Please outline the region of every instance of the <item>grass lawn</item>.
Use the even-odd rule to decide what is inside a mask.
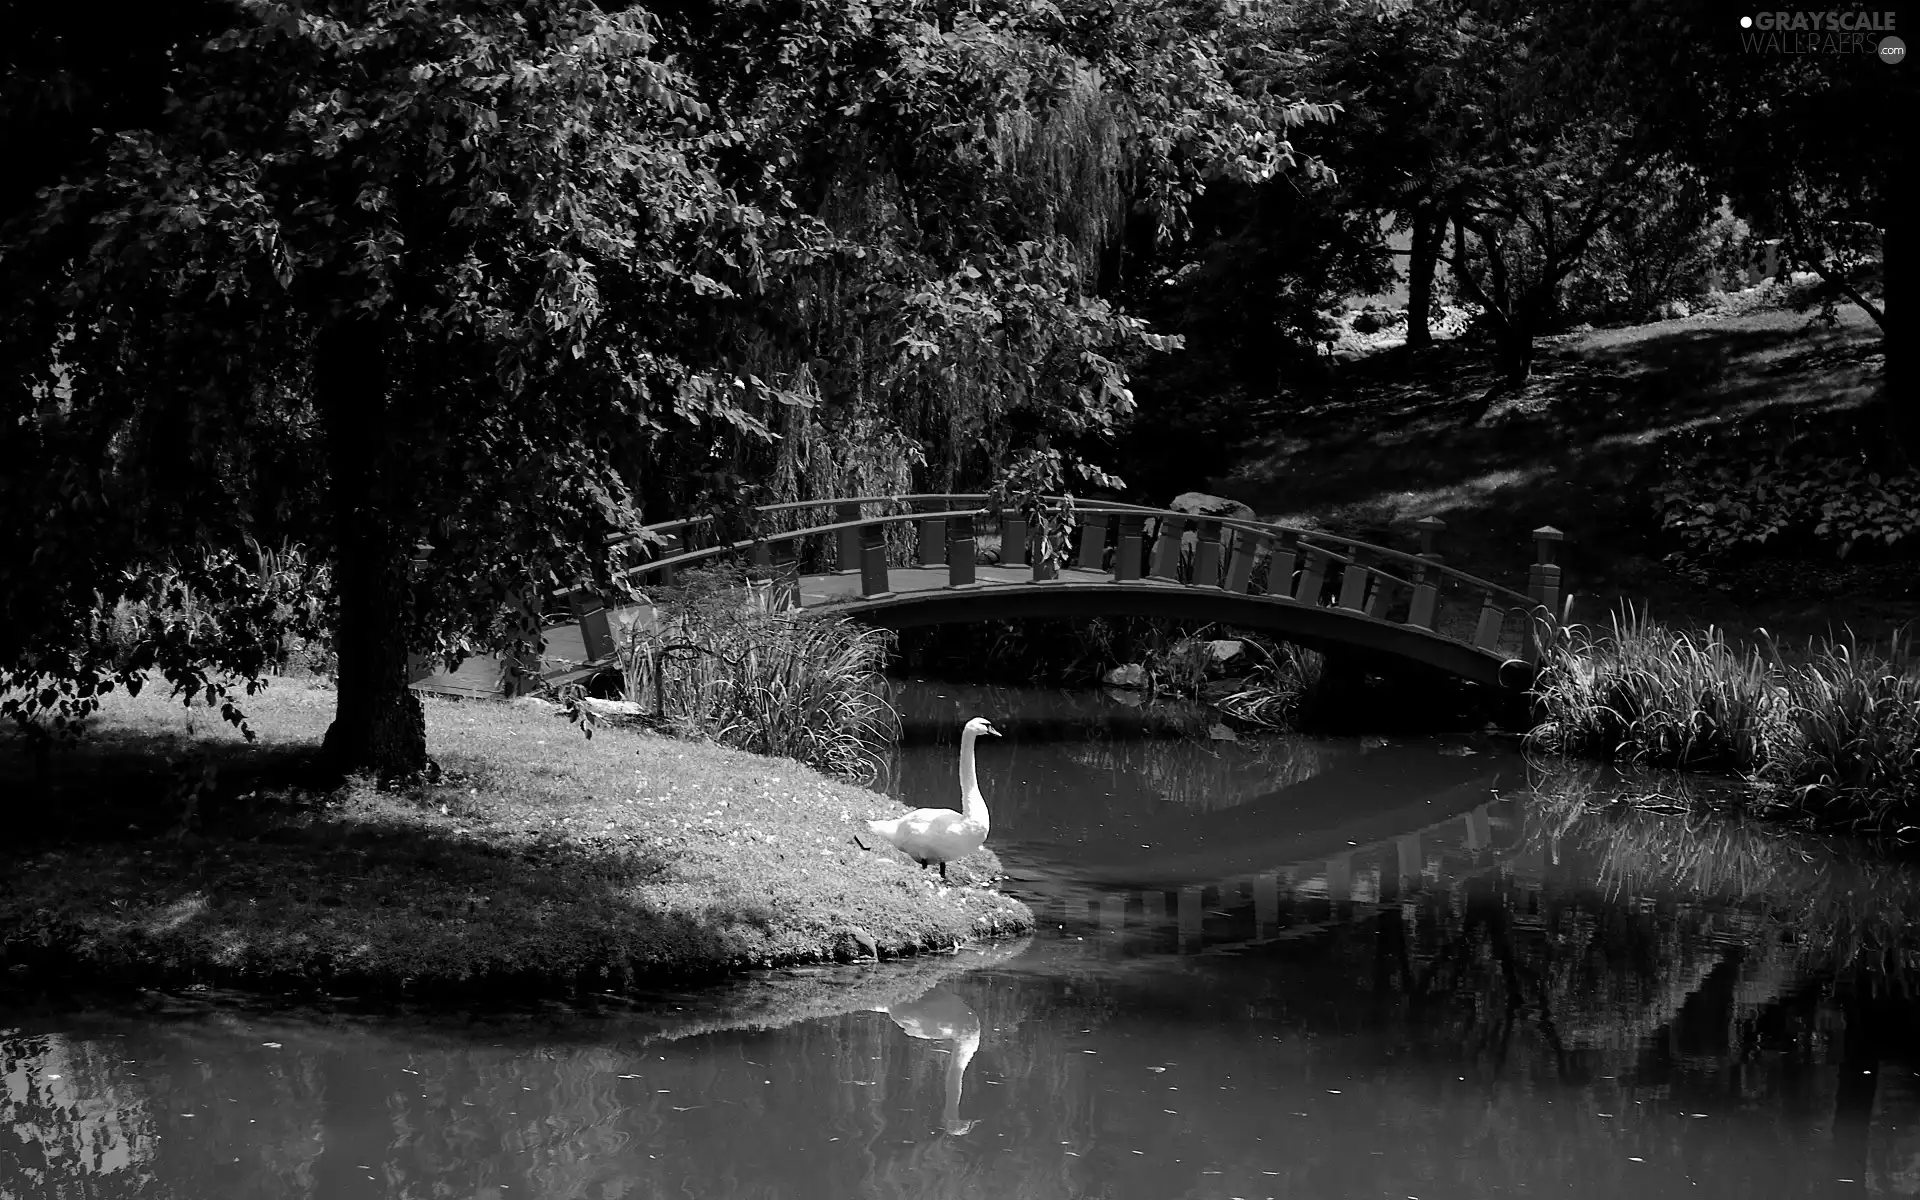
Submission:
[[[189,711],[153,692],[109,703],[90,741],[36,771],[10,733],[0,739],[0,785],[8,796],[9,839],[0,849],[0,959],[28,972],[104,982],[314,989],[335,993],[493,996],[636,988],[749,967],[901,955],[1030,930],[1032,914],[991,886],[1000,868],[990,849],[949,867],[956,884],[948,890],[888,846],[864,852],[851,839],[862,818],[897,814],[897,802],[782,760],[605,727],[590,741],[541,705],[427,700],[428,747],[447,774],[435,785],[384,793],[361,783],[319,792],[299,782],[333,715],[334,693],[296,680],[278,680],[246,706],[260,739],[249,745],[204,708]],[[180,796],[199,787],[196,827],[179,835]]]
[[[1324,403],[1270,418],[1231,462],[1221,462],[1211,489],[1248,503],[1264,516],[1404,546],[1412,543],[1411,521],[1431,514],[1449,522],[1440,549],[1454,565],[1521,589],[1534,556],[1529,530],[1552,523],[1570,536],[1561,556],[1571,589],[1580,595],[1575,620],[1600,620],[1623,599],[1643,602],[1670,625],[1718,623],[1737,636],[1762,627],[1794,642],[1845,624],[1876,640],[1914,615],[1920,595],[1920,563],[1765,562],[1703,586],[1677,576],[1661,560],[1671,546],[1659,535],[1651,488],[1666,477],[1666,456],[1752,427],[1819,429],[1859,422],[1871,442],[1881,420],[1873,405],[1883,360],[1878,329],[1856,308],[1845,305],[1832,329],[1780,307],[1570,334],[1542,341],[1535,377],[1523,391],[1485,402],[1495,377],[1484,350],[1446,342],[1413,356],[1401,348],[1343,366]]]

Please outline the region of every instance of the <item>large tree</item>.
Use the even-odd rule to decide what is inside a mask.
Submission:
[[[801,227],[718,182],[705,163],[719,130],[662,52],[647,14],[475,0],[455,6],[379,1],[330,9],[256,3],[174,78],[174,102],[155,128],[118,133],[100,169],[50,190],[34,238],[52,243],[78,224],[90,233],[10,315],[8,423],[24,429],[26,469],[8,474],[5,559],[35,566],[6,577],[4,683],[15,715],[83,712],[95,691],[159,667],[178,685],[222,691],[221,674],[258,675],[258,645],[193,646],[156,636],[131,660],[106,660],[88,638],[93,613],[172,568],[215,605],[246,600],[222,565],[278,500],[282,522],[332,561],[340,705],[325,748],[339,767],[409,773],[425,763],[421,710],[406,688],[409,650],[447,653],[506,635],[500,613],[546,583],[605,575],[604,535],[634,521],[627,483],[613,466],[622,442],[661,418],[724,422],[741,414],[699,334],[699,313],[756,279],[774,247],[807,253]],[[276,487],[286,463],[309,465],[306,490]]]
[[[178,688],[217,698],[264,669],[280,612],[240,558],[251,537],[300,539],[329,564],[340,699],[326,749],[338,767],[405,774],[425,764],[422,712],[406,688],[408,658],[511,645],[555,588],[608,581],[621,563],[608,538],[636,526],[642,496],[674,502],[741,477],[792,477],[858,443],[882,466],[944,456],[951,472],[1026,435],[1099,432],[1130,405],[1120,352],[1152,336],[1098,295],[1093,276],[1113,213],[1138,201],[1168,224],[1216,170],[1259,176],[1286,147],[1151,7],[1079,13],[1030,2],[861,5],[735,0],[613,12],[565,0],[343,0],[310,4],[246,0],[218,38],[169,59],[170,103],[154,120],[119,130],[45,194],[30,228],[0,244],[15,289],[0,324],[1,422],[21,431],[25,465],[0,481],[0,558],[31,565],[0,578],[0,706],[28,723],[84,716],[102,691],[161,672]],[[102,614],[124,599],[218,612],[217,637],[203,624],[155,619],[133,653],[115,656],[98,634]]]

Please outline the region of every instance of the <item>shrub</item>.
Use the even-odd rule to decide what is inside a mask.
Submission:
[[[618,651],[628,699],[640,705],[660,727],[680,735],[707,738],[748,752],[792,758],[834,776],[861,782],[874,778],[877,749],[897,736],[898,720],[883,677],[892,635],[833,616],[809,616],[754,609],[725,572],[696,577],[688,588],[655,593],[657,623],[626,628]]]
[[[1678,537],[1685,556],[1708,559],[1766,548],[1785,553],[1832,553],[1843,559],[1862,547],[1884,552],[1912,544],[1920,529],[1920,472],[1880,473],[1857,459],[1796,454],[1783,450],[1765,460],[1740,467],[1702,453],[1674,463],[1669,480],[1654,490],[1662,528]]]

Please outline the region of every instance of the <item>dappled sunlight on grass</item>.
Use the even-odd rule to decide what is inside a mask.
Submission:
[[[112,976],[392,991],[483,987],[551,991],[776,963],[847,958],[869,943],[892,955],[1029,928],[1026,909],[986,885],[999,871],[990,850],[953,865],[957,887],[942,891],[900,855],[861,849],[851,838],[863,818],[895,814],[897,803],[790,762],[632,731],[607,728],[589,741],[542,704],[428,701],[429,747],[447,773],[438,784],[383,792],[362,781],[323,791],[242,779],[203,806],[201,828],[179,839],[127,834],[110,843],[90,835],[86,807],[106,798],[117,813],[148,811],[154,832],[165,822],[149,778],[71,771],[58,781],[74,820],[7,848],[10,888],[0,896],[0,946],[17,959]],[[266,756],[316,748],[330,716],[330,695],[276,687],[252,713]],[[160,700],[116,701],[103,714],[103,743],[125,749],[176,719]],[[230,772],[246,768],[242,755],[223,760]]]
[[[1843,308],[1835,328],[1814,324],[1804,315],[1774,309],[1569,334],[1543,341],[1535,377],[1521,393],[1489,400],[1493,377],[1482,350],[1445,343],[1419,355],[1388,353],[1343,367],[1332,397],[1284,416],[1281,426],[1221,469],[1212,486],[1267,516],[1408,547],[1407,519],[1434,515],[1448,522],[1438,547],[1450,566],[1510,583],[1532,559],[1531,528],[1550,523],[1568,534],[1562,556],[1569,588],[1582,594],[1588,611],[1605,611],[1623,598],[1650,600],[1700,619],[1740,625],[1740,607],[1669,572],[1651,491],[1669,472],[1668,458],[1756,430],[1812,432],[1876,422],[1872,406],[1884,361],[1877,329],[1865,316]],[[1752,620],[1799,635],[1824,629],[1824,614],[1785,597],[1799,577],[1780,574]],[[1868,595],[1820,596],[1829,615],[1883,633],[1894,609]]]

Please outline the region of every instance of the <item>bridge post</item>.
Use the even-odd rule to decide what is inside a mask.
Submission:
[[[1380,569],[1380,565],[1376,564],[1370,567],[1372,578],[1372,586],[1364,610],[1370,617],[1383,618],[1396,597],[1402,581]]]
[[[1540,527],[1533,531],[1537,552],[1537,561],[1529,570],[1528,597],[1545,609],[1544,619],[1537,611],[1530,622],[1527,646],[1527,659],[1530,664],[1537,665],[1557,619],[1560,606],[1562,568],[1554,562],[1557,544],[1566,538],[1563,532],[1549,525]]]
[[[1145,517],[1124,513],[1120,518],[1120,533],[1116,557],[1114,577],[1116,582],[1138,580],[1141,575]]]
[[[939,565],[947,562],[947,519],[943,516],[928,516],[918,522],[919,560],[923,566]],[[937,505],[938,501],[920,501],[919,506],[923,512]]]
[[[1108,530],[1110,519],[1106,514],[1095,514],[1082,518],[1079,533],[1079,544],[1076,564],[1077,568],[1098,571],[1103,569]]]
[[[1294,584],[1293,577],[1298,559],[1297,541],[1274,539],[1272,543],[1272,553],[1269,561],[1265,594],[1282,599],[1294,599]]]
[[[1437,628],[1439,596],[1439,571],[1423,565],[1417,573],[1407,620],[1408,624],[1431,631]],[[1446,528],[1446,523],[1437,517],[1427,516],[1416,521],[1420,545],[1418,557],[1436,568],[1442,559],[1435,549],[1436,536]]]
[[[1153,560],[1149,575],[1154,578],[1177,582],[1185,523],[1184,519],[1176,516],[1161,516],[1159,520],[1159,526],[1153,549]]]
[[[970,513],[958,513],[949,517],[947,557],[950,587],[972,586],[976,583],[974,538],[974,515]]]
[[[1482,590],[1481,595],[1482,604],[1474,636],[1474,644],[1477,648],[1491,651],[1496,649],[1506,613],[1496,604],[1491,590]]]
[[[589,663],[613,657],[616,649],[616,641],[611,628],[610,615],[601,596],[593,588],[581,587],[567,593],[567,601],[572,615],[581,629],[584,650]]]
[[[1005,566],[1025,565],[1027,561],[1028,522],[1018,510],[1003,510],[999,515],[1001,538],[1000,565]]]
[[[1426,560],[1437,563],[1442,560],[1436,549],[1435,543],[1437,535],[1446,529],[1446,522],[1440,518],[1430,516],[1419,519],[1413,523],[1418,532],[1420,542],[1419,557]]]
[[[1204,520],[1199,523],[1198,538],[1193,579],[1194,586],[1214,588],[1220,587],[1221,522],[1217,520]]]
[[[1303,544],[1302,549],[1307,559],[1298,590],[1294,598],[1303,604],[1313,607],[1321,606],[1327,571],[1333,557],[1331,551],[1317,545]]]
[[[1271,536],[1264,533],[1253,534],[1243,530],[1236,530],[1232,543],[1223,590],[1238,594],[1246,593],[1250,587],[1253,568],[1261,551],[1272,544]]]
[[[860,544],[861,530],[855,526],[837,530],[835,574],[846,574],[860,569]],[[836,522],[840,523],[857,522],[862,519],[861,507],[857,501],[847,501],[837,506]]]
[[[1361,563],[1357,554],[1345,561],[1341,575],[1341,585],[1338,600],[1338,607],[1354,611],[1365,611],[1367,587],[1371,573],[1370,569]]]
[[[891,595],[886,554],[885,531],[884,526],[871,524],[859,528],[861,544],[860,565],[862,580],[862,596],[867,597]]]

